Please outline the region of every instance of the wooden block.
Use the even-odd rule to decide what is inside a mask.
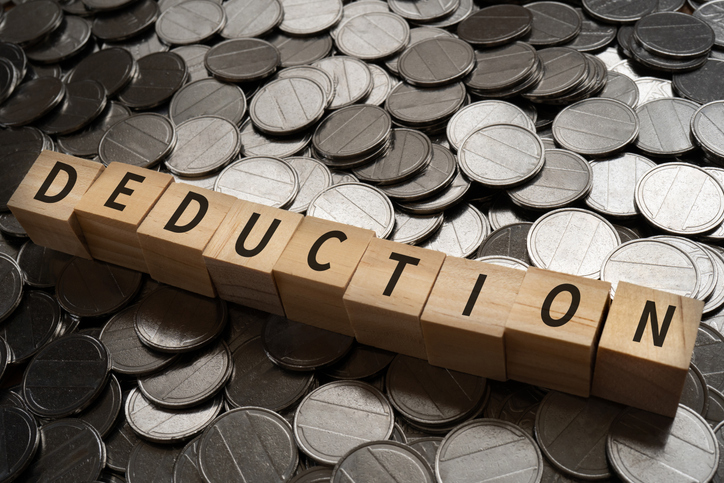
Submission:
[[[104,170],[104,166],[99,163],[50,151],[43,150],[9,201],[8,206],[35,244],[88,259],[91,255],[79,223],[74,211],[74,207]]]
[[[208,271],[220,297],[225,300],[279,315],[286,315],[277,289],[272,270],[304,217],[300,214],[237,199],[204,251],[203,255]]]
[[[705,302],[620,281],[599,342],[592,388],[593,395],[671,417],[675,415],[688,372],[702,314]]]
[[[427,356],[420,321],[420,317],[446,255],[436,251],[379,239],[372,239],[344,295],[344,303],[357,340],[361,343],[423,359]]]
[[[421,323],[429,364],[502,381],[507,380],[504,335],[506,322],[527,271],[454,257],[446,257],[421,317]]]
[[[354,335],[343,301],[343,295],[370,241],[375,235],[373,231],[312,217],[307,215],[300,224],[272,270],[287,318],[300,322],[347,335]]]
[[[204,250],[226,215],[237,199],[231,196],[183,183],[172,183],[159,199],[138,228],[137,234],[150,275],[155,280],[210,297],[217,296],[203,257]]]
[[[610,283],[531,267],[527,272],[506,323],[505,334],[507,376],[512,379],[586,397],[590,394],[591,381],[597,341],[608,306]]]
[[[137,235],[138,227],[159,198],[173,180],[171,175],[116,162],[111,163],[75,206],[75,212],[93,258],[143,272],[149,272]]]

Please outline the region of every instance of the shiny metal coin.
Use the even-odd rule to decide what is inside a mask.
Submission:
[[[131,53],[132,57],[137,61],[141,58],[153,53],[161,52],[165,52],[169,50],[169,46],[160,40],[154,31],[147,31],[147,32],[122,42],[104,43],[103,48],[105,49],[119,47],[124,49]]]
[[[280,66],[284,68],[289,67],[307,65],[320,60],[328,56],[333,48],[333,41],[330,35],[325,33],[310,37],[296,37],[285,34],[279,31],[274,32],[265,39],[276,47],[279,51],[281,57]]]
[[[699,104],[683,99],[670,98],[653,100],[637,106],[636,113],[640,122],[639,136],[636,142],[636,147],[646,153],[661,156],[674,156],[684,154],[691,151],[695,148],[692,138],[691,122],[694,115],[699,108]]]
[[[589,15],[602,21],[617,24],[624,24],[633,23],[645,16],[655,11],[659,3],[655,0],[645,0],[633,3],[625,3],[611,2],[604,0],[583,0],[582,4],[584,9]]]
[[[39,3],[22,3],[6,12],[4,21],[0,26],[0,41],[17,44],[22,47],[30,46],[40,41],[59,27],[63,18],[63,13],[59,4],[50,0],[39,0]]]
[[[304,78],[293,77],[274,80],[268,83],[256,93],[249,107],[249,113],[253,123],[257,129],[267,134],[278,135],[285,135],[298,133],[315,123],[323,116],[327,105],[327,96],[323,87],[315,81]]]
[[[302,36],[307,36],[316,34],[324,31],[335,25],[342,18],[342,0],[280,0],[284,13],[282,21],[279,27],[281,31],[291,35]]]
[[[368,12],[354,17],[345,22],[336,33],[335,44],[342,53],[363,60],[375,60],[382,59],[401,51],[407,46],[410,36],[410,29],[408,23],[399,15],[389,12]]]
[[[275,78],[279,79],[284,78],[292,78],[296,77],[308,79],[316,82],[324,90],[327,106],[331,103],[334,97],[336,88],[330,77],[326,72],[319,68],[306,65],[290,67],[277,71]],[[369,68],[374,74],[373,68],[374,66],[370,65]]]
[[[283,10],[279,0],[233,0],[223,4],[223,8],[225,12],[227,21],[220,33],[222,37],[229,39],[240,38],[257,37],[262,36],[269,32],[281,22],[283,17]]]
[[[335,93],[332,101],[328,106],[329,109],[338,109],[355,103],[367,96],[371,92],[372,86],[372,75],[369,69],[363,61],[351,57],[341,56],[334,56],[325,58],[314,62],[312,66],[322,69],[332,80],[335,87]]]
[[[635,108],[639,101],[639,92],[637,84],[629,77],[615,72],[609,71],[607,75],[607,82],[605,88],[599,93],[599,97],[614,99],[622,102],[626,104],[630,107]]]
[[[459,6],[461,0],[423,0],[419,1],[403,0],[390,0],[388,3],[391,10],[402,17],[410,21],[423,22],[435,21],[453,13]]]
[[[241,199],[282,209],[292,203],[299,190],[299,179],[295,170],[287,163],[281,159],[270,157],[257,156],[244,158],[234,162],[228,166],[220,173],[214,186],[214,190],[222,193],[231,195]]]
[[[380,189],[392,199],[405,202],[411,202],[431,197],[448,187],[457,173],[456,157],[446,148],[438,144],[432,144],[432,151],[430,163],[419,173],[408,180],[394,184],[381,186]]]
[[[439,213],[458,204],[470,189],[471,183],[467,179],[464,174],[458,171],[450,185],[438,194],[431,198],[412,202],[399,202],[398,205],[403,211],[413,214],[420,215],[426,215]]]
[[[438,37],[452,37],[451,33],[443,29],[425,26],[410,29],[409,34],[410,32],[408,47],[410,47],[426,39]],[[391,74],[395,75],[399,75],[398,64],[403,51],[389,57],[384,60],[384,65]]]
[[[204,62],[205,56],[210,47],[203,45],[187,45],[174,48],[171,52],[180,56],[186,65],[188,74],[187,83],[190,83],[209,78],[210,75],[206,69]]]
[[[720,355],[724,346],[724,336],[714,328],[707,324],[701,324],[699,329],[692,359],[692,364],[696,366],[705,380],[706,385],[716,390],[721,391],[724,387],[724,372],[722,366]]]
[[[465,258],[476,252],[483,241],[490,233],[490,225],[486,217],[476,208],[470,204],[465,203],[445,212],[443,226],[435,233],[419,245],[423,247],[443,252],[450,256]]]
[[[523,270],[527,270],[529,264],[515,258],[505,256],[497,255],[490,255],[477,258],[475,260],[495,265],[502,266],[515,269]]]
[[[399,243],[412,244],[418,244],[431,236],[441,228],[444,220],[442,213],[434,214],[436,215],[420,216],[410,215],[404,212],[399,211],[395,211],[395,226],[389,238],[391,240]]]
[[[425,126],[445,121],[458,111],[467,100],[465,86],[461,83],[456,83],[442,87],[432,88],[421,88],[409,85],[405,83],[400,83],[391,92],[385,104],[385,108],[395,120],[410,127]]]
[[[527,249],[527,239],[532,223],[527,222],[509,224],[498,228],[487,237],[477,252],[476,257],[500,256],[509,257],[519,260],[529,265],[530,261]]]
[[[538,55],[542,63],[544,73],[539,83],[523,96],[531,100],[554,97],[569,93],[579,86],[584,79],[587,71],[587,62],[584,54],[566,47],[551,47],[538,51]]]
[[[333,39],[336,39],[337,34],[342,26],[349,20],[357,16],[374,12],[388,12],[390,11],[387,3],[379,0],[363,0],[360,1],[348,3],[343,6],[342,17],[338,23],[338,24],[331,28],[329,33]]]
[[[65,77],[65,82],[70,83],[86,79],[96,80],[104,86],[107,96],[111,97],[128,84],[137,73],[137,64],[131,53],[122,48],[108,48],[94,53],[82,59]]]
[[[697,8],[696,8],[692,15],[696,18],[703,21],[709,25],[714,33],[714,44],[719,47],[724,46],[724,26],[721,15],[724,10],[724,5],[720,2],[709,1]]]
[[[33,287],[44,288],[55,287],[59,273],[72,256],[55,250],[37,245],[30,241],[24,243],[19,252],[16,260],[22,271],[25,283]]]
[[[384,185],[394,184],[405,181],[419,174],[430,164],[432,153],[432,144],[426,135],[418,131],[406,129],[393,129],[390,135],[390,146],[386,153],[369,164],[354,170],[354,174],[358,179],[375,184]]]
[[[347,160],[351,158],[359,158],[375,152],[388,141],[391,130],[391,120],[389,114],[377,106],[363,105],[355,105],[333,112],[320,122],[315,131],[312,140],[314,148],[318,153],[327,158],[335,160]]]
[[[4,320],[13,313],[20,303],[23,296],[23,283],[24,279],[23,272],[15,259],[3,253],[0,253],[0,267],[2,267],[2,278],[0,278],[0,300],[3,300],[0,304],[0,320]]]
[[[270,157],[283,158],[295,155],[304,149],[310,142],[312,138],[312,132],[307,132],[295,136],[279,137],[270,137],[265,135],[257,130],[250,119],[249,119],[240,126],[240,133],[242,145],[241,154],[247,157]]]
[[[13,127],[22,126],[38,120],[53,110],[63,99],[66,93],[66,88],[61,80],[51,77],[41,77],[21,84],[14,90],[13,95],[0,106],[0,126],[7,127]]]
[[[582,18],[574,8],[563,3],[552,1],[540,1],[525,5],[531,12],[533,16],[531,30],[523,40],[535,47],[559,45],[570,41],[577,37],[582,27]]]
[[[67,59],[80,52],[87,44],[90,38],[91,32],[91,26],[89,22],[81,17],[69,16],[65,16],[61,24],[50,36],[40,43],[28,48],[26,54],[31,61],[42,63],[56,63]]]
[[[471,72],[475,66],[475,52],[467,42],[456,38],[438,37],[421,41],[405,50],[398,62],[399,73],[409,84],[426,87],[435,87],[452,83],[461,79]],[[439,59],[434,63],[428,63],[427,59]]]
[[[398,483],[434,483],[435,480],[432,469],[429,464],[421,454],[404,444],[392,441],[376,441],[361,444],[342,457],[335,466],[330,482],[339,483],[352,480],[379,481],[390,479]],[[380,460],[384,461],[384,464],[380,464]]]
[[[203,483],[203,478],[199,467],[198,456],[198,446],[201,438],[200,436],[187,443],[183,450],[174,463],[173,472],[173,476],[174,482],[183,483]]]
[[[246,38],[229,40],[217,44],[208,51],[205,57],[205,66],[214,76],[223,81],[230,82],[248,82],[260,80],[273,74],[280,62],[280,55],[278,50],[271,44],[263,40]]]
[[[700,246],[704,249],[711,258],[714,263],[715,271],[715,285],[713,293],[705,302],[703,313],[709,317],[715,317],[719,310],[724,304],[724,255],[716,247],[712,247],[707,245],[701,244]]]
[[[598,51],[607,46],[616,38],[617,30],[616,26],[599,22],[585,13],[580,8],[576,8],[579,14],[582,18],[581,30],[575,38],[566,45],[582,52],[591,52]]]
[[[450,120],[447,126],[446,134],[451,146],[459,150],[464,140],[474,132],[486,127],[499,124],[509,124],[519,126],[535,133],[535,125],[522,109],[510,103],[503,101],[490,100],[472,103],[459,110]]]
[[[88,125],[102,113],[106,105],[106,93],[104,88],[99,82],[88,79],[66,85],[66,93],[62,103],[43,117],[37,124],[38,128],[49,135],[67,135],[77,131]]]
[[[665,57],[680,58],[690,58],[708,54],[714,44],[715,38],[714,30],[704,21],[697,17],[680,12],[657,12],[646,16],[636,23],[634,27],[634,35],[636,39],[645,49],[653,54]]]
[[[654,162],[640,155],[629,153],[624,153],[618,156],[604,160],[595,160],[590,162],[592,170],[592,188],[585,200],[587,206],[601,214],[616,217],[635,217],[638,213],[635,206],[634,197],[636,186],[645,173],[657,166]]]
[[[696,141],[706,152],[711,154],[718,158],[724,158],[724,134],[719,130],[720,120],[724,119],[724,101],[713,101],[700,107],[691,119],[691,129]]]
[[[380,106],[386,101],[392,89],[399,81],[393,79],[384,69],[374,64],[370,64],[368,67],[372,75],[372,88],[370,92],[360,103]]]
[[[709,392],[707,384],[702,374],[695,365],[691,362],[686,378],[679,404],[687,407],[691,409],[701,416],[705,416],[708,410]]]
[[[699,270],[699,289],[695,295],[698,300],[705,300],[710,296],[714,290],[716,282],[716,269],[712,257],[706,249],[696,242],[682,237],[663,235],[657,235],[650,238],[672,244],[689,254],[696,264]]]
[[[99,15],[95,17],[92,27],[92,33],[98,39],[109,42],[115,42],[127,40],[133,37],[152,27],[159,15],[160,11],[158,4],[154,1],[150,0],[140,0],[130,4],[119,10]]]
[[[524,42],[515,42],[509,45],[493,49],[488,49],[476,52],[476,67],[464,81],[468,87],[477,91],[494,91],[510,88],[519,84],[534,75],[540,64],[535,48]]]
[[[236,157],[241,147],[240,135],[237,127],[229,121],[220,117],[212,116],[200,116],[181,123],[176,129],[178,141],[174,150],[164,163],[168,170],[176,175],[192,177],[204,176],[220,170]]]
[[[155,30],[160,39],[171,45],[186,45],[202,43],[221,31],[226,23],[226,16],[224,8],[216,2],[209,0],[187,0],[182,3],[165,10],[159,17],[155,24]]]
[[[113,101],[106,104],[105,108],[97,118],[87,127],[81,130],[65,136],[58,136],[56,140],[59,148],[64,152],[71,155],[83,157],[88,157],[97,156],[99,144],[106,131],[114,124],[129,117],[131,113],[129,109],[119,103]]]
[[[639,91],[639,100],[636,106],[638,106],[656,99],[667,98],[673,98],[674,95],[671,81],[666,80],[653,77],[637,77],[634,81]]]
[[[304,213],[308,207],[311,200],[315,198],[319,193],[332,186],[332,176],[328,167],[319,161],[308,157],[291,157],[286,159],[287,163],[293,167],[297,172],[299,178],[300,186],[299,191],[294,201],[287,209],[299,213]]]
[[[178,125],[193,118],[201,116],[217,116],[227,120],[237,126],[244,117],[247,109],[246,98],[242,89],[235,85],[221,82],[214,79],[202,79],[185,85],[175,93],[169,106],[169,115],[174,124]]]
[[[176,131],[174,126],[168,118],[154,113],[142,113],[133,115],[116,123],[108,129],[101,139],[98,149],[100,159],[106,166],[112,162],[121,162],[144,168],[151,168],[167,156],[174,148],[177,142]]]
[[[128,423],[125,417],[122,417],[120,421],[109,435],[104,440],[107,456],[106,463],[106,467],[112,471],[122,473],[126,472],[130,455],[134,447],[140,440]],[[124,393],[124,399],[129,394]]]

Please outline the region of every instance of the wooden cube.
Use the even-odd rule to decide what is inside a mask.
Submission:
[[[75,212],[93,258],[143,272],[149,272],[146,263],[137,234],[138,227],[169,185],[174,181],[171,175],[116,162],[111,163],[75,206]]]
[[[430,364],[471,374],[503,381],[507,379],[504,335],[506,322],[527,271],[454,257],[446,257],[421,317],[421,325],[426,347],[427,357]]]
[[[158,281],[210,297],[214,297],[216,292],[203,257],[204,250],[224,218],[237,199],[231,196],[183,183],[172,183],[163,194],[138,228],[137,234],[150,275]]]
[[[347,335],[354,335],[343,301],[343,295],[370,241],[375,235],[373,231],[321,219],[306,215],[273,268],[273,273],[286,315],[289,319]]]
[[[237,200],[227,214],[221,225],[205,249],[203,255],[208,271],[220,297],[225,300],[279,315],[285,315],[281,299],[272,272],[273,268],[304,217],[300,214],[241,200]]]
[[[635,285],[623,281],[618,283],[615,295],[599,342],[592,388],[593,395],[671,417],[675,415],[688,372],[701,318],[704,302],[686,297]]]
[[[43,150],[9,201],[7,205],[35,244],[88,259],[91,255],[73,208],[104,170],[104,166],[99,163],[50,151]]]
[[[344,303],[357,340],[361,343],[423,359],[427,357],[420,319],[425,304],[445,258],[445,254],[436,251],[379,239],[372,239],[344,295]]]
[[[527,272],[506,323],[505,336],[507,376],[512,379],[584,397],[589,396],[597,342],[609,302],[610,283],[531,267]]]

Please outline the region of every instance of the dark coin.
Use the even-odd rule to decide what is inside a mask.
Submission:
[[[136,0],[83,0],[83,4],[91,11],[100,12],[114,10],[124,7],[130,4]]]
[[[260,408],[240,408],[228,412],[216,420],[204,433],[199,444],[198,455],[201,472],[206,481],[215,483],[235,480],[248,481],[284,481],[289,480],[297,467],[299,455],[291,427],[282,417],[271,411]],[[255,463],[261,460],[266,464]]]
[[[332,113],[320,122],[314,133],[312,140],[315,150],[324,157],[337,160],[362,157],[375,151],[388,140],[391,128],[391,120],[389,115],[382,109],[376,106],[364,105],[355,105],[338,110]]]
[[[62,101],[66,91],[65,86],[61,80],[51,77],[43,77],[20,84],[11,97],[0,106],[0,125],[7,127],[21,126],[36,121],[48,113]]]
[[[81,420],[84,421],[96,429],[102,438],[106,436],[114,427],[122,406],[123,400],[123,396],[120,384],[114,375],[111,375],[103,391],[92,404],[76,417]]]
[[[128,483],[165,483],[173,480],[173,472],[174,466],[183,449],[183,445],[162,445],[141,441],[135,445],[130,455],[126,472],[126,478]]]
[[[59,27],[63,18],[63,13],[58,3],[50,0],[38,0],[37,2],[21,3],[7,12],[4,23],[0,24],[0,40],[17,44],[24,47],[36,43]]]
[[[409,202],[425,199],[439,193],[451,184],[457,172],[456,156],[446,148],[438,144],[432,143],[432,155],[430,163],[423,171],[405,182],[380,187],[391,199]]]
[[[432,154],[432,144],[426,135],[418,131],[406,129],[393,129],[390,136],[390,146],[388,151],[371,163],[355,170],[354,174],[358,179],[375,184],[386,185],[402,182],[414,177],[430,165]]]
[[[126,87],[118,93],[118,100],[129,108],[136,109],[147,109],[160,105],[170,98],[184,83],[188,75],[187,69],[184,60],[177,54],[170,52],[159,52],[150,54],[138,60],[138,71],[136,75]]]
[[[470,182],[459,169],[451,184],[440,193],[433,197],[414,202],[397,203],[401,210],[403,210],[412,214],[421,215],[426,215],[439,213],[458,204],[468,192],[471,186]]]
[[[481,50],[476,52],[476,67],[464,81],[469,88],[478,91],[496,91],[514,86],[531,77],[539,67],[540,63],[535,48],[524,42],[515,42],[515,43],[494,49]]]
[[[12,314],[0,327],[0,336],[4,338],[10,349],[10,363],[22,363],[33,355],[52,339],[59,327],[61,318],[61,312],[57,302],[53,297],[44,292],[38,291],[27,291],[23,297],[19,307]]]
[[[205,56],[205,66],[213,75],[221,80],[229,82],[249,82],[263,79],[274,73],[280,62],[280,53],[271,43],[258,39],[235,39],[222,42],[211,48]]]
[[[280,56],[280,62],[279,66],[283,68],[294,66],[307,65],[328,56],[333,46],[333,41],[331,36],[327,33],[312,37],[293,37],[278,31],[267,37],[265,40],[277,48]]]
[[[717,330],[706,324],[701,324],[699,330],[692,358],[692,362],[700,371],[708,386],[716,390],[721,391],[724,387],[724,372],[722,369],[720,356],[724,347],[724,337]]]
[[[370,378],[380,373],[391,363],[395,356],[392,352],[361,344],[355,344],[347,356],[340,362],[324,370],[324,374],[335,379],[348,380],[357,380]]]
[[[104,134],[111,126],[120,121],[130,117],[131,112],[128,108],[117,102],[108,102],[101,114],[86,128],[82,130],[71,134],[67,136],[58,136],[56,140],[59,148],[64,152],[71,155],[83,157],[90,157],[97,156],[99,144]]]
[[[406,49],[398,61],[399,74],[410,84],[420,86],[434,87],[452,83],[465,77],[475,66],[475,52],[467,42],[455,38],[439,37],[424,40]],[[432,64],[424,60],[433,58],[438,60]]]
[[[59,273],[72,256],[55,250],[37,245],[31,241],[27,241],[22,247],[18,255],[17,261],[24,274],[24,279],[27,284],[34,287],[45,288],[55,287]]]
[[[98,152],[101,162],[107,165],[113,162],[120,162],[144,168],[149,168],[154,166],[166,157],[176,146],[177,139],[174,124],[165,116],[150,112],[133,115],[116,123],[108,129],[99,142]]]
[[[29,409],[39,416],[56,418],[70,415],[83,409],[93,402],[105,388],[111,366],[108,352],[100,341],[91,337],[77,334],[61,338],[45,346],[33,359],[26,370],[23,380],[23,395]]]
[[[0,254],[0,321],[4,320],[13,313],[20,303],[23,295],[23,273],[17,262],[11,257],[5,254]]]
[[[645,16],[655,11],[659,2],[658,0],[642,0],[635,2],[612,2],[608,0],[583,0],[582,3],[584,10],[593,17],[605,22],[621,24],[633,23]]]
[[[0,380],[1,380],[10,361],[10,355],[11,357],[10,349],[6,342],[4,338],[0,337]]]
[[[362,444],[343,456],[335,466],[331,479],[331,483],[342,483],[346,481],[362,480],[367,481],[383,481],[388,478],[397,483],[432,483],[436,481],[431,467],[422,455],[408,446],[394,441],[375,441]],[[385,465],[379,464],[380,460],[384,461]]]
[[[501,227],[492,232],[485,240],[477,252],[477,257],[496,256],[504,256],[511,257],[524,262],[530,264],[527,247],[527,236],[533,223],[527,222],[511,224]]]
[[[416,127],[421,128],[443,122],[453,115],[467,100],[465,87],[461,82],[437,88],[421,88],[400,83],[391,92],[385,104],[385,108],[396,121],[409,127]]]
[[[330,483],[333,469],[328,467],[318,466],[314,466],[296,474],[289,483]]]
[[[169,107],[169,115],[173,121],[177,125],[195,117],[210,115],[221,117],[228,120],[237,126],[246,114],[247,106],[246,98],[242,89],[235,85],[220,82],[215,79],[202,79],[186,85],[174,94]]]
[[[2,443],[0,447],[0,481],[9,482],[15,480],[27,466],[31,463],[40,443],[40,433],[35,419],[21,408],[2,406],[0,410],[0,439]]]
[[[278,412],[293,406],[310,390],[315,379],[313,372],[302,373],[284,370],[276,365],[267,357],[260,336],[248,341],[236,349],[233,354],[233,371],[230,379],[224,390],[227,404],[231,407],[257,406]]]
[[[210,47],[206,45],[197,45],[182,46],[174,48],[171,52],[176,53],[184,59],[188,72],[188,83],[211,77],[204,65],[204,58]]]
[[[707,62],[709,56],[703,55],[698,57],[684,58],[686,59],[665,57],[653,54],[643,48],[640,42],[634,37],[630,42],[629,46],[633,55],[634,59],[644,66],[651,69],[674,73],[690,71],[695,69]]]
[[[634,35],[637,41],[648,51],[656,55],[681,59],[696,57],[708,54],[714,44],[714,31],[707,23],[693,16],[679,12],[658,12],[644,17],[635,24]]]
[[[724,60],[709,59],[703,66],[698,69],[686,73],[676,74],[673,77],[673,86],[678,95],[699,103],[703,104],[717,100],[724,99],[724,86],[718,80],[724,76]]]
[[[526,35],[531,29],[533,16],[529,10],[517,5],[496,5],[484,8],[465,19],[458,25],[457,33],[460,38],[473,45],[490,47],[507,43]]]
[[[173,483],[204,483],[199,466],[198,455],[198,448],[201,437],[197,437],[186,445],[174,464],[173,473]]]
[[[24,240],[28,238],[28,236],[25,230],[14,215],[11,213],[0,213],[0,234],[7,238],[18,240]]]
[[[582,52],[591,52],[600,50],[607,46],[616,38],[617,30],[616,26],[604,24],[597,21],[586,14],[579,8],[576,9],[582,18],[581,32],[569,43],[566,46]]]
[[[96,80],[102,84],[106,90],[107,96],[112,97],[135,76],[137,69],[137,63],[131,54],[126,49],[114,47],[98,51],[84,58],[69,72],[65,80],[69,83],[81,80],[88,79]]]
[[[305,371],[310,371],[333,364],[341,359],[351,348],[354,338],[290,320],[284,317],[272,315],[267,322],[262,335],[262,340],[266,353],[275,363],[288,370]]]
[[[8,60],[0,57],[0,103],[4,102],[9,97],[10,97],[21,80],[19,73],[12,63]]]
[[[93,22],[92,28],[92,32],[95,37],[104,41],[115,42],[128,39],[138,34],[151,27],[159,16],[160,11],[157,2],[150,0],[139,0],[119,10],[103,14],[98,15]]]
[[[105,88],[97,81],[87,79],[68,84],[63,102],[57,108],[45,115],[36,126],[47,134],[56,135],[67,135],[77,131],[89,124],[102,113],[106,105],[106,95]]]
[[[76,257],[65,266],[59,277],[56,292],[60,305],[66,310],[77,317],[96,317],[109,314],[118,310],[127,304],[139,290],[142,279],[141,273],[118,266],[98,261],[92,261]]]
[[[229,321],[224,335],[224,339],[232,352],[248,341],[262,334],[264,326],[268,317],[267,313],[260,310],[254,309],[236,304],[228,303],[229,316]]]
[[[60,26],[46,39],[40,43],[27,49],[26,53],[28,58],[34,62],[45,63],[56,63],[67,59],[80,52],[88,43],[91,33],[91,27],[89,22],[81,17],[71,16],[65,16]]]
[[[8,61],[14,66],[18,73],[18,82],[26,76],[28,64],[26,55],[23,49],[16,44],[7,42],[0,42],[0,58],[3,58]]]
[[[131,453],[134,447],[140,440],[124,417],[119,422],[113,430],[105,439],[105,443],[107,454],[106,466],[110,469],[116,472],[125,473],[128,466],[128,461]]]
[[[527,98],[532,99],[555,97],[572,91],[584,80],[587,70],[587,61],[583,54],[575,50],[565,47],[552,47],[540,50],[538,54],[543,64],[544,72],[542,79],[535,87],[523,96]]]
[[[142,343],[156,350],[167,352],[187,352],[200,348],[214,339],[223,331],[227,318],[226,303],[220,299],[213,299],[172,287],[163,287],[150,294],[140,303],[135,316],[135,329]]]
[[[581,30],[582,24],[582,18],[574,8],[570,6],[559,2],[549,1],[544,1],[540,2],[536,2],[526,5],[526,8],[531,11],[533,17],[531,30],[527,35],[524,40],[531,45],[538,46],[550,46],[563,44],[571,40],[577,36]]]
[[[599,97],[614,99],[623,102],[634,109],[639,102],[639,91],[637,85],[630,77],[610,70],[607,75],[607,82],[605,88],[599,93]]]

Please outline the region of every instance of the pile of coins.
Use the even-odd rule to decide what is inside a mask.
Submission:
[[[463,0],[361,0],[344,4],[339,0],[34,0],[9,6],[0,13],[0,369],[1,481],[195,482],[238,481],[341,482],[345,481],[450,482],[499,481],[720,481],[719,457],[724,460],[724,260],[724,53],[724,1],[665,0],[504,3]],[[374,230],[378,237],[525,270],[529,265],[612,282],[626,281],[704,300],[704,314],[679,412],[675,421],[597,399],[584,399],[514,382],[499,382],[433,367],[428,362],[357,344],[352,338],[158,284],[145,275],[101,262],[74,258],[33,244],[7,208],[8,200],[42,150],[54,150],[108,164],[116,161],[171,173],[178,180],[254,202]]]

